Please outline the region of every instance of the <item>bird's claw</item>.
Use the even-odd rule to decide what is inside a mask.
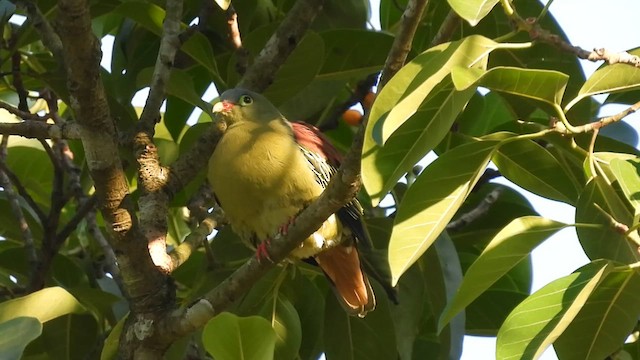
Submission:
[[[290,217],[287,222],[283,224],[279,227],[278,234],[282,236],[286,236],[288,232],[289,227],[292,225],[295,219],[295,217]]]
[[[268,246],[270,246],[270,240],[268,239],[262,242],[257,246],[256,251],[256,257],[259,262],[263,262],[264,258],[273,263],[274,262],[271,258],[267,249]]]

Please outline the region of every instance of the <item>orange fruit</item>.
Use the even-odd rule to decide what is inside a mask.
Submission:
[[[368,92],[364,97],[361,103],[364,109],[366,110],[370,110],[373,103],[375,99],[375,94],[372,92]]]
[[[353,109],[349,109],[342,114],[342,119],[349,125],[354,126],[358,126],[362,120],[363,115],[358,111]]]

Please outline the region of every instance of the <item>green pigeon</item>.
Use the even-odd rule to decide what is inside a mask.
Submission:
[[[224,211],[233,229],[243,239],[256,247],[259,261],[268,256],[265,245],[276,234],[286,232],[287,227],[303,209],[320,196],[339,166],[342,157],[324,135],[311,125],[299,122],[290,122],[262,95],[246,90],[237,88],[225,91],[212,109],[228,126],[209,161],[208,178],[218,202]],[[324,224],[290,253],[288,257],[317,263],[329,280],[339,301],[350,315],[364,316],[375,308],[376,300],[370,283],[362,268],[357,247],[358,243],[370,243],[362,218],[362,209],[356,199],[325,220]]]

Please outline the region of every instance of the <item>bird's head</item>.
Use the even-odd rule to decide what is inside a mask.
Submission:
[[[213,105],[213,112],[219,114],[230,125],[243,122],[268,123],[273,120],[282,119],[282,116],[276,107],[263,96],[257,93],[248,90],[237,88],[224,91],[220,96],[220,102]]]

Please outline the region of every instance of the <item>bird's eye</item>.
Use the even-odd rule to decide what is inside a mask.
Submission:
[[[254,102],[251,96],[247,95],[244,95],[240,97],[240,105],[248,105]]]

